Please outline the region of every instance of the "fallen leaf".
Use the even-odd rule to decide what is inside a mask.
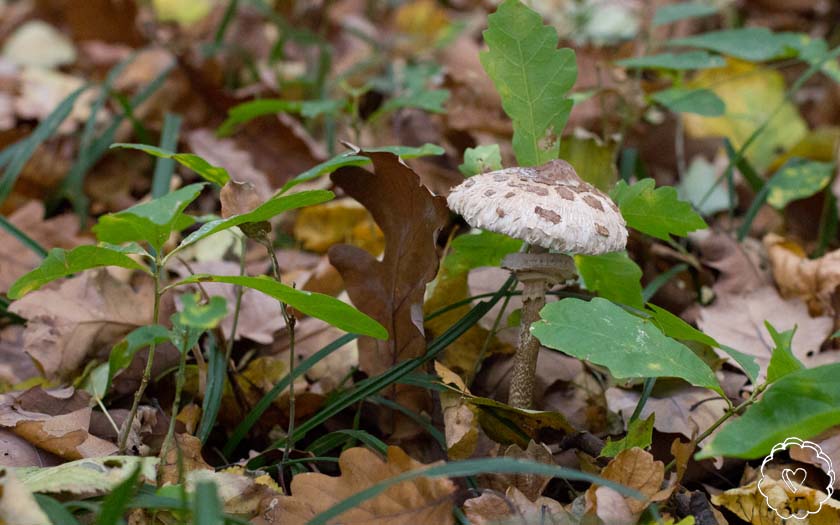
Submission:
[[[523,523],[532,524],[573,525],[572,518],[560,503],[553,499],[546,497],[540,497],[533,501],[529,499],[513,486],[504,491],[504,497],[493,492],[486,492],[479,497],[470,499],[464,502],[465,513],[471,525],[495,525]]]
[[[657,392],[649,398],[639,417],[646,418],[655,413],[654,429],[666,433],[677,433],[689,438],[708,428],[722,417],[727,407],[726,401],[707,389],[694,387],[684,387],[664,392]],[[620,414],[626,423],[636,408],[641,394],[637,391],[611,387],[606,392],[607,403],[610,411]]]
[[[655,460],[651,454],[639,448],[633,448],[623,451],[610,461],[600,474],[604,478],[619,483],[626,487],[634,489],[645,496],[645,501],[622,496],[613,490],[606,487],[592,486],[586,492],[587,505],[596,510],[596,514],[607,523],[625,523],[629,525],[636,523],[642,512],[652,503],[667,500],[673,490],[673,485],[663,489],[661,487],[664,480],[664,463]]]
[[[32,494],[17,478],[12,470],[0,467],[0,524],[29,525],[50,525],[51,521],[43,511]]]
[[[766,286],[743,295],[719,297],[713,305],[701,309],[698,325],[702,331],[722,344],[754,357],[760,366],[759,381],[765,378],[773,349],[775,345],[764,324],[766,320],[779,332],[786,331],[797,327],[792,344],[793,354],[806,365],[814,365],[829,356],[818,354],[821,345],[831,332],[834,321],[829,317],[812,318],[805,303],[796,298],[784,300],[772,286]],[[716,350],[722,358],[729,359],[729,355],[722,351]]]
[[[89,434],[92,412],[89,405],[90,395],[83,391],[75,390],[71,387],[58,390],[43,390],[39,386],[23,392],[12,392],[0,396],[0,427],[8,429],[35,446],[69,460],[112,455],[118,450],[113,443]]]
[[[331,179],[349,195],[365,205],[385,235],[385,251],[381,261],[360,248],[348,245],[333,246],[328,252],[330,261],[342,275],[349,295],[355,306],[387,328],[390,335],[389,341],[380,341],[362,336],[358,342],[360,369],[371,376],[381,374],[397,363],[424,354],[427,348],[423,328],[423,302],[426,285],[435,275],[439,263],[435,238],[450,215],[443,198],[434,196],[420,184],[417,175],[391,153],[360,153],[372,158],[375,174],[357,167],[343,168],[332,174]],[[390,392],[395,399],[413,403],[412,409],[417,412],[428,411],[430,404],[428,392],[414,387],[399,385]]]
[[[191,150],[211,164],[225,169],[234,181],[251,183],[259,199],[257,206],[272,196],[272,188],[265,173],[254,166],[251,154],[241,148],[231,139],[219,139],[212,130],[205,129],[198,129],[187,134],[186,139]],[[235,213],[244,213],[253,209],[253,208]]]
[[[360,248],[375,256],[381,255],[385,244],[383,234],[365,207],[355,200],[347,198],[335,200],[322,204],[308,207],[300,210],[295,219],[293,233],[295,238],[302,243],[306,250],[324,253],[333,245],[344,243]]]
[[[243,182],[231,180],[224,185],[220,191],[221,216],[226,219],[236,215],[249,213],[261,205],[265,199],[261,197],[253,184],[249,182]]]
[[[481,431],[479,426],[477,408],[466,402],[465,396],[450,390],[441,390],[440,395],[440,402],[443,415],[445,436],[448,455],[450,459],[465,459],[472,456],[476,449]],[[453,385],[462,392],[470,394],[462,378],[443,364],[435,361],[435,371],[444,384]]]
[[[752,525],[783,525],[791,522],[781,518],[772,508],[778,509],[785,517],[802,516],[802,519],[794,518],[798,525],[830,525],[840,522],[840,501],[831,498],[823,492],[804,485],[799,486],[795,493],[789,489],[783,481],[767,476],[761,481],[764,495],[758,490],[757,481],[712,496],[712,503],[725,508]],[[824,501],[819,512],[814,512],[820,509],[820,501]],[[809,511],[814,514],[806,515]]]
[[[70,249],[83,243],[84,239],[79,236],[79,222],[77,216],[70,214],[59,215],[44,221],[44,205],[38,201],[30,201],[9,216],[8,220],[44,248],[48,250],[56,247]],[[0,244],[5,248],[0,254],[0,291],[5,292],[15,280],[34,268],[40,263],[40,257],[28,248],[23,246],[18,240],[4,229],[0,229]]]
[[[698,244],[702,255],[701,260],[703,264],[721,272],[714,285],[715,292],[719,295],[730,295],[744,293],[763,287],[772,283],[772,277],[770,273],[765,250],[759,242],[751,238],[747,238],[741,243],[737,242],[732,235],[724,232],[709,230],[692,233],[692,240]]]
[[[513,473],[511,474],[498,474],[484,475],[480,477],[483,486],[501,493],[512,488],[528,500],[534,502],[538,500],[552,478],[535,474],[523,473]],[[528,460],[554,466],[554,460],[551,452],[546,445],[531,440],[524,450],[517,445],[509,445],[500,456],[511,458]]]
[[[33,361],[23,350],[23,334],[26,328],[21,325],[10,325],[0,330],[0,389],[4,385],[8,386],[15,385],[21,382],[39,375],[39,371]]]
[[[19,66],[28,66],[51,69],[70,64],[76,61],[76,50],[71,41],[54,27],[40,20],[31,20],[21,25],[10,35],[6,39],[2,52],[2,57]]]
[[[211,471],[215,470],[203,459],[201,452],[202,444],[198,438],[185,434],[176,433],[172,444],[166,452],[166,456],[161,461],[158,466],[158,474],[157,481],[159,487],[169,484],[177,484],[190,472],[198,470],[206,470]]]
[[[127,284],[118,281],[104,270],[84,272],[79,276],[65,280],[55,289],[40,289],[11,304],[10,311],[28,320],[24,334],[24,350],[36,361],[47,379],[72,378],[93,358],[107,356],[113,344],[137,327],[152,323],[153,287],[145,285],[136,290]]]
[[[64,73],[29,66],[23,68],[20,74],[20,92],[14,103],[16,112],[19,118],[26,119],[42,120],[52,113],[65,98],[84,85],[84,80]],[[97,91],[93,89],[88,89],[80,95],[74,104],[71,113],[58,128],[59,133],[66,134],[71,133],[76,130],[78,126],[89,118],[91,105],[97,97]],[[108,112],[104,109],[98,113],[97,119],[104,122],[108,117]]]
[[[832,299],[835,289],[840,283],[840,249],[830,252],[816,259],[808,259],[803,248],[794,242],[772,233],[764,237],[763,242],[769,257],[774,279],[783,297],[798,297],[807,303],[810,312],[814,315],[833,314]]]
[[[218,472],[203,469],[190,471],[186,476],[186,483],[188,491],[193,492],[197,483],[202,482],[214,482],[225,512],[246,519],[251,519],[258,516],[267,510],[272,500],[279,500],[279,495],[282,493],[273,481],[269,484],[257,476],[250,476],[240,467],[234,467]],[[271,480],[269,476],[263,474],[262,476]]]
[[[27,489],[33,492],[52,494],[70,494],[82,497],[91,497],[107,494],[133,473],[135,469],[140,468],[142,477],[149,482],[155,482],[155,469],[158,462],[158,458],[129,456],[110,456],[106,457],[77,460],[48,468],[19,468],[14,471]]]
[[[8,430],[0,428],[0,466],[11,467],[42,467],[60,464],[61,460],[56,456],[39,449],[21,437]]]
[[[386,479],[426,466],[408,457],[399,447],[388,447],[387,460],[383,460],[373,452],[364,448],[352,448],[344,451],[339,458],[340,476],[333,477],[318,473],[300,473],[292,479],[290,496],[280,498],[280,503],[275,511],[276,521],[285,525],[304,525],[315,516],[341,501]],[[447,479],[418,478],[391,486],[379,495],[360,504],[336,518],[332,523],[364,523],[370,525],[414,525],[420,523],[446,525],[454,523],[452,494],[456,491],[454,483]]]
[[[813,442],[830,458],[832,466],[840,464],[840,428],[834,427],[809,440]],[[817,458],[815,451],[811,448],[793,446],[788,448],[791,459],[816,466],[826,471],[826,462]],[[840,481],[835,476],[834,489],[840,488]]]

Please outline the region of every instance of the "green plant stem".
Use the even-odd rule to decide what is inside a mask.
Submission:
[[[146,364],[140,384],[134,396],[130,411],[123,425],[118,444],[120,454],[124,454],[129,434],[138,410],[140,402],[150,380],[151,376],[156,344],[153,340],[149,346],[149,350]],[[154,282],[154,291],[153,324],[158,324],[160,311],[160,301],[162,294],[160,283],[161,279],[162,267],[160,255],[155,253],[155,268],[153,276]]]

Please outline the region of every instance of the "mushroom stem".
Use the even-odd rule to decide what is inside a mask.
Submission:
[[[516,408],[531,409],[533,401],[536,367],[540,346],[540,342],[531,334],[530,325],[540,319],[539,312],[545,304],[545,294],[548,284],[546,279],[529,279],[523,282],[523,303],[518,348],[515,355],[512,379],[510,385],[508,404]]]

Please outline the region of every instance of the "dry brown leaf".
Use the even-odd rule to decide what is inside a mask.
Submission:
[[[199,129],[189,133],[186,137],[187,143],[192,151],[214,165],[226,169],[233,181],[250,183],[253,187],[260,204],[272,196],[272,188],[265,173],[254,167],[252,157],[248,152],[239,148],[232,139],[219,139],[213,131],[206,129]],[[256,207],[252,206],[248,211]]]
[[[72,214],[65,214],[44,220],[44,205],[38,201],[31,201],[8,216],[9,221],[46,249],[55,247],[69,249],[83,243],[84,239],[78,237],[79,227],[78,218]],[[39,256],[24,246],[4,229],[0,229],[0,245],[3,249],[0,253],[0,292],[5,292],[14,281],[37,266],[41,260]]]
[[[687,387],[665,392],[659,392],[649,398],[640,416],[645,419],[655,412],[654,428],[664,433],[677,433],[690,438],[708,428],[722,417],[727,407],[726,401],[707,389],[692,387]],[[621,415],[626,423],[638,404],[640,392],[613,387],[606,391],[607,404],[610,410]]]
[[[21,325],[10,325],[0,330],[0,385],[11,386],[30,378],[38,376],[39,372],[32,360],[23,350],[23,336],[25,327]]]
[[[440,395],[440,402],[443,415],[447,452],[450,459],[465,459],[472,456],[476,449],[481,431],[478,421],[478,415],[476,407],[466,402],[465,397],[458,393],[450,390],[441,390]],[[468,395],[469,391],[460,376],[436,360],[435,364],[435,371],[443,383],[452,385]]]
[[[471,525],[513,525],[522,523],[533,524],[572,525],[572,518],[560,503],[550,498],[540,497],[532,501],[514,487],[509,487],[503,496],[488,491],[479,497],[467,500],[464,504],[465,513]]]
[[[638,491],[646,497],[644,501],[622,496],[613,490],[606,487],[599,487],[594,485],[587,490],[586,495],[587,507],[595,509],[597,515],[608,524],[618,523],[635,524],[641,514],[650,503],[663,501],[670,497],[674,485],[661,489],[664,478],[664,463],[655,460],[651,454],[639,448],[632,448],[619,452],[600,473],[602,477]]]
[[[719,297],[711,306],[702,308],[698,324],[701,330],[722,344],[754,357],[760,366],[759,381],[764,379],[773,349],[775,345],[765,326],[765,321],[769,322],[779,333],[797,327],[792,343],[793,354],[807,366],[813,366],[823,360],[832,359],[832,354],[818,354],[821,345],[831,332],[833,327],[833,319],[829,317],[812,318],[809,314],[807,306],[798,298],[784,300],[772,286],[766,286],[744,295]],[[730,359],[726,353],[717,351],[722,358]]]
[[[426,285],[435,275],[439,260],[436,248],[436,237],[450,215],[443,198],[434,196],[420,184],[417,175],[393,154],[360,152],[372,158],[375,174],[360,168],[344,168],[332,174],[332,180],[349,195],[366,206],[384,233],[386,244],[382,261],[356,246],[336,245],[329,249],[330,261],[342,275],[350,298],[356,307],[382,324],[391,336],[386,342],[366,337],[358,338],[360,369],[372,376],[382,373],[398,362],[423,355],[427,347],[423,329],[423,302]],[[427,392],[416,387],[398,386],[389,393],[397,400],[418,412],[428,411],[431,403]],[[412,436],[418,428],[401,425]]]
[[[836,525],[840,520],[840,501],[830,498],[824,502],[819,512],[805,517],[805,512],[812,512],[819,509],[819,502],[827,498],[825,493],[804,485],[799,486],[795,493],[790,490],[783,481],[767,476],[761,483],[766,499],[758,489],[756,481],[712,496],[712,503],[724,507],[752,525],[784,525],[792,522],[798,525]],[[780,510],[782,515],[797,514],[803,516],[803,519],[783,520],[768,504]]]
[[[258,477],[249,476],[242,467],[232,467],[219,472],[204,469],[191,471],[186,476],[188,490],[192,491],[197,483],[207,481],[215,483],[219,498],[223,504],[224,512],[246,519],[251,519],[266,511],[272,500],[279,500],[279,496],[282,492],[269,476],[265,475]]]
[[[232,180],[223,186],[220,192],[221,214],[224,219],[228,218],[232,216],[248,213],[252,211],[262,204],[264,200],[259,194],[255,186],[249,182],[243,182]]]
[[[69,95],[84,85],[84,80],[64,73],[35,67],[23,67],[20,76],[21,87],[19,96],[14,101],[15,110],[19,118],[25,119],[44,120]],[[65,134],[75,131],[79,125],[89,119],[91,106],[98,95],[96,89],[88,89],[78,97],[68,118],[59,126],[58,131]],[[97,120],[104,121],[109,117],[104,109],[97,114]]]
[[[341,476],[333,477],[318,473],[303,473],[294,477],[291,484],[291,496],[280,498],[280,503],[275,512],[276,519],[272,522],[284,525],[304,525],[315,516],[341,501],[377,483],[403,473],[421,468],[425,466],[409,457],[399,447],[388,447],[387,461],[383,460],[373,452],[365,448],[352,448],[343,452],[339,459]],[[427,524],[446,525],[454,523],[452,496],[456,488],[453,482],[447,479],[418,478],[391,486],[379,495],[362,503],[334,519],[329,523],[364,523],[368,525],[406,525]]]
[[[51,525],[51,521],[45,514],[30,491],[19,481],[11,470],[0,467],[0,525]]]
[[[514,488],[530,501],[536,501],[541,495],[550,481],[552,477],[525,473],[514,473],[510,474],[496,474],[480,476],[482,485],[501,493],[505,492],[509,488]],[[554,465],[553,455],[546,445],[531,440],[524,450],[517,445],[509,445],[501,456],[517,459],[523,459],[550,465]]]
[[[840,427],[834,427],[809,440],[818,445],[822,451],[831,459],[833,465],[840,465]],[[815,452],[812,448],[799,447],[793,446],[788,449],[791,459],[816,466],[824,470],[826,469],[826,465],[825,461],[817,459]],[[835,477],[834,488],[840,488],[840,481]]]
[[[36,387],[23,392],[13,392],[0,396],[0,427],[7,428],[33,445],[66,459],[71,460],[111,455],[117,452],[117,447],[112,443],[89,434],[92,412],[89,405],[90,395],[83,391],[76,391],[72,387],[48,391]]]
[[[385,244],[383,234],[367,210],[358,202],[352,199],[344,198],[302,209],[296,216],[293,231],[294,237],[303,244],[305,249],[324,254],[334,244],[346,243],[360,248],[376,256],[382,253]]]
[[[724,232],[705,230],[691,235],[692,240],[697,243],[701,252],[701,263],[716,270],[720,273],[714,285],[714,289],[717,294],[723,296],[748,292],[763,287],[772,283],[772,277],[769,270],[766,253],[762,246],[757,240],[750,238],[745,239],[742,243],[737,242],[731,235]]]
[[[84,273],[61,283],[57,289],[40,289],[11,304],[10,311],[28,320],[24,334],[24,349],[38,364],[47,379],[72,378],[94,357],[106,357],[114,344],[133,329],[152,323],[153,290],[151,286],[142,286],[136,290],[110,276],[105,269]]]
[[[764,237],[763,242],[768,254],[774,279],[783,297],[798,297],[807,303],[810,312],[814,315],[834,314],[831,298],[840,282],[840,250],[832,251],[816,259],[809,259],[801,246],[776,234],[771,233]]]
[[[165,458],[162,458],[158,466],[157,482],[159,487],[169,484],[176,484],[180,482],[181,475],[186,476],[191,472],[198,470],[206,470],[213,472],[213,467],[206,463],[201,454],[202,443],[198,438],[185,434],[176,433],[172,444],[168,447]]]
[[[43,467],[56,465],[61,463],[61,459],[54,455],[39,449],[21,437],[6,429],[0,428],[0,466],[13,467]]]

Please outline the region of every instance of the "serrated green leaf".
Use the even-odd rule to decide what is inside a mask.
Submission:
[[[185,217],[182,213],[191,202],[197,198],[206,183],[197,183],[185,187],[154,200],[134,206],[122,211],[102,216],[93,230],[100,241],[116,244],[131,242],[148,242],[155,250],[159,252],[178,222]]]
[[[698,2],[681,2],[668,5],[664,5],[656,9],[652,22],[653,26],[659,26],[669,24],[681,20],[712,15],[718,11],[719,7],[711,4]]]
[[[464,162],[459,167],[460,172],[466,177],[498,170],[502,169],[501,154],[498,143],[489,145],[480,145],[474,148],[467,148],[464,153]]]
[[[331,296],[317,293],[299,290],[278,282],[265,276],[254,277],[242,276],[224,276],[201,274],[197,274],[181,281],[177,285],[206,282],[215,282],[232,284],[254,289],[281,301],[305,314],[322,320],[338,328],[349,332],[385,340],[389,337],[387,330],[376,321],[349,305]]]
[[[628,68],[651,69],[659,69],[676,71],[706,69],[710,68],[723,67],[726,61],[721,57],[717,55],[713,55],[705,51],[698,50],[684,53],[666,53],[630,58],[617,61],[616,64],[622,67]]]
[[[211,164],[201,157],[195,154],[185,153],[175,153],[151,145],[132,143],[117,143],[110,146],[113,148],[121,148],[138,150],[159,158],[166,159],[171,159],[192,170],[206,180],[221,186],[227,183],[230,179],[228,172],[223,168]]]
[[[575,261],[579,274],[583,279],[587,289],[597,292],[599,296],[619,303],[640,309],[644,307],[641,282],[642,272],[636,263],[624,252],[614,252],[594,256],[580,255],[575,256]]]
[[[339,111],[342,103],[336,100],[293,101],[278,99],[260,99],[242,103],[231,108],[228,112],[227,118],[218,129],[218,135],[225,136],[231,134],[238,126],[261,116],[285,113],[298,113],[307,118],[313,118],[323,114],[332,114]]]
[[[742,416],[725,425],[710,444],[697,454],[698,459],[722,456],[752,459],[764,456],[777,444],[792,436],[802,439],[808,439],[831,427],[840,423],[840,371],[840,363],[800,370],[789,374],[772,384],[757,403],[747,409]]]
[[[601,298],[595,298],[588,302],[573,297],[546,305],[541,312],[542,320],[532,325],[531,331],[544,345],[574,357],[607,367],[615,378],[679,377],[696,386],[704,387],[721,392],[720,386],[708,365],[684,345],[662,334],[652,321],[636,317],[608,300]]]
[[[198,229],[186,237],[173,252],[180,250],[216,233],[247,223],[255,223],[268,220],[288,210],[319,204],[333,199],[335,195],[331,191],[323,190],[310,190],[288,195],[283,195],[271,198],[250,212],[230,217],[226,219],[218,219],[207,222]]]
[[[723,115],[726,110],[725,104],[714,92],[707,89],[699,88],[695,89],[677,88],[670,88],[655,93],[650,96],[652,100],[664,106],[673,112],[678,113],[692,113],[709,117],[714,117]]]
[[[789,374],[805,368],[803,364],[795,357],[792,351],[792,344],[794,335],[796,331],[796,326],[792,329],[780,333],[766,320],[764,324],[775,344],[767,370],[767,382],[772,383]]]
[[[668,45],[692,47],[713,51],[749,61],[757,62],[794,55],[800,39],[795,33],[776,33],[765,27],[747,27],[742,28],[713,31],[668,41]]]
[[[558,49],[558,36],[554,26],[543,25],[540,15],[517,0],[505,0],[488,20],[489,27],[483,34],[490,51],[480,53],[480,60],[502,99],[503,108],[514,123],[513,149],[521,166],[534,166],[543,164],[558,157],[560,138],[571,111],[572,101],[566,96],[578,77],[574,51],[568,48]]]
[[[775,208],[780,210],[786,207],[792,201],[806,198],[816,194],[827,186],[835,172],[835,164],[831,162],[821,162],[808,160],[800,158],[794,158],[787,161],[773,176],[768,183],[769,191],[767,202]]]
[[[670,240],[670,235],[684,236],[693,231],[706,228],[707,224],[693,209],[689,203],[679,200],[676,189],[669,186],[665,186],[654,189],[655,183],[653,179],[648,178],[639,181],[630,186],[620,180],[610,194],[619,207],[628,226],[648,235],[664,240]]]
[[[277,193],[282,194],[297,185],[331,173],[339,168],[349,166],[362,166],[371,163],[370,158],[349,152],[340,154],[335,157],[317,165],[289,180],[284,185]],[[384,146],[364,150],[370,152],[388,152],[393,153],[405,159],[442,155],[445,151],[441,146],[427,143],[419,147],[399,146]]]
[[[150,274],[149,269],[122,253],[113,249],[101,246],[87,245],[74,248],[69,251],[57,248],[52,249],[38,267],[22,276],[10,286],[8,297],[12,299],[18,299],[30,292],[38,289],[42,286],[55,280],[84,270],[107,266],[116,266],[134,270],[140,270]]]
[[[148,325],[139,327],[128,334],[118,343],[112,349],[109,356],[109,368],[105,391],[107,391],[112,381],[116,374],[127,367],[131,362],[137,351],[153,344],[161,344],[170,340],[171,335],[168,329],[161,325]]]
[[[452,241],[449,252],[443,262],[443,266],[451,273],[461,273],[477,267],[488,266],[499,267],[504,256],[517,251],[521,249],[523,241],[512,238],[506,235],[487,231],[462,235],[457,237]]]
[[[187,293],[181,297],[182,303],[182,310],[173,316],[173,320],[180,325],[203,330],[208,330],[214,328],[227,314],[227,302],[225,298],[220,296],[212,296],[207,304],[200,304],[199,301],[201,297],[199,293],[191,294]]]
[[[614,457],[624,450],[636,447],[644,449],[650,446],[652,442],[652,434],[654,426],[655,417],[655,413],[652,412],[647,419],[637,419],[630,422],[626,436],[616,441],[608,439],[600,455],[603,457]]]

